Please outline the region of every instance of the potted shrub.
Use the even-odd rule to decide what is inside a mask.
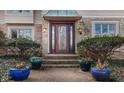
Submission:
[[[27,59],[25,60],[29,59],[30,59],[30,60],[32,64],[32,68],[37,68],[35,67],[39,68],[40,68],[40,67],[42,63],[42,58],[36,57],[38,56],[42,56],[42,52],[40,46],[41,45],[31,40],[24,38],[23,38],[19,37],[21,38],[12,39],[11,38],[7,44],[9,46],[13,46],[11,47],[18,48],[19,49],[18,58],[21,59],[19,58],[23,59]],[[35,66],[36,67],[33,66],[34,64]]]
[[[41,66],[43,62],[43,59],[40,57],[31,57],[30,60],[32,69],[40,69]]]
[[[31,67],[33,69],[40,69],[40,68],[43,63],[42,52],[42,48],[40,47],[38,47],[34,49],[33,50],[31,54],[32,54],[32,57],[30,57]]]
[[[40,69],[40,68],[43,63],[42,53],[42,49],[40,48],[34,48],[36,49],[32,51],[32,57],[30,57],[31,67],[33,69]]]
[[[91,61],[83,60],[84,59],[80,60],[79,61],[79,62],[81,70],[86,71],[90,71],[91,67]]]
[[[11,64],[10,73],[10,77],[15,80],[18,81],[26,80],[28,77],[30,73],[30,67],[28,63],[27,65],[27,63],[23,61],[18,61],[20,62],[16,61],[18,62],[14,62]]]
[[[81,70],[86,71],[90,71],[91,67],[91,64],[92,62],[89,56],[89,52],[87,51],[86,50],[82,45],[78,44],[78,54],[80,59],[79,62]]]
[[[92,75],[96,80],[101,81],[105,81],[109,80],[110,75],[112,71],[111,69],[107,68],[106,64],[104,64],[108,61],[107,60],[111,58],[111,56],[117,48],[119,48],[124,42],[124,37],[114,36],[105,36],[101,37],[97,37],[91,38],[84,40],[83,40],[80,42],[78,43],[86,49],[87,52],[88,50],[90,58],[95,62],[96,62],[96,67],[92,68],[91,71]]]

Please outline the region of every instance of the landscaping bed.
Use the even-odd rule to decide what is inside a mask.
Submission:
[[[7,82],[9,80],[13,79],[12,76],[11,72],[12,74],[13,72],[12,71],[16,70],[16,74],[18,69],[19,70],[20,70],[19,72],[22,73],[20,72],[21,71],[25,71],[23,70],[27,67],[31,68],[30,67],[30,64],[28,60],[26,60],[22,59],[24,60],[20,59],[22,60],[18,59],[18,60],[13,58],[9,59],[5,58],[0,58],[0,81],[3,82]]]
[[[109,80],[106,82],[124,82],[124,59],[119,60],[121,59],[112,59],[114,60],[109,60],[109,62],[105,64],[109,65],[108,66],[108,68],[112,69],[112,73]],[[92,63],[91,67],[94,67],[95,65],[96,64]]]
[[[109,63],[109,68],[113,69],[112,70],[112,73],[110,77],[110,81],[111,81],[115,82],[113,81],[120,82],[124,82],[124,60],[111,60]]]

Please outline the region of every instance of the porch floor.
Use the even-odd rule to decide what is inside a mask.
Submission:
[[[79,69],[81,68],[44,68],[43,70],[43,68],[40,70],[31,70],[31,71],[30,75],[28,79],[22,82],[91,82],[95,81],[92,77],[90,73],[91,72],[84,72]]]

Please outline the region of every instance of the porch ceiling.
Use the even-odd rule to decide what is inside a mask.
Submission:
[[[44,19],[47,20],[65,20],[63,21],[70,20],[71,22],[71,20],[75,21],[80,19],[81,17],[77,12],[76,10],[50,10],[44,15]]]

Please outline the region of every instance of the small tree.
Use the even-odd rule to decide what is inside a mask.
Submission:
[[[7,46],[11,47],[18,48],[20,53],[19,54],[20,57],[25,58],[27,55],[27,50],[33,50],[31,51],[35,50],[35,49],[40,47],[40,44],[37,43],[31,40],[24,38],[15,38],[17,39],[12,39],[8,40],[7,45]]]
[[[86,50],[87,49],[83,46],[79,46],[81,47],[78,47],[77,51],[78,49],[78,52],[79,58],[84,60],[87,61],[92,61],[90,54],[90,52]]]
[[[0,81],[5,81],[3,82],[8,81],[9,77],[8,72],[9,74],[9,66],[5,61],[5,60],[0,59]],[[1,48],[0,53],[1,53],[0,56],[4,56],[3,55],[5,51],[4,52],[5,47],[4,49],[5,45],[6,39],[4,32],[3,34],[3,31],[0,30],[0,50]]]
[[[0,47],[6,46],[5,45],[5,39],[6,41],[5,35],[2,30],[1,32],[0,30]]]
[[[124,37],[114,36],[109,37],[111,36],[102,36],[104,37],[99,37],[91,38],[84,40],[83,40],[77,44],[78,50],[80,49],[84,49],[88,54],[86,54],[87,57],[91,59],[97,63],[96,67],[99,69],[101,69],[105,68],[105,62],[106,62],[108,58],[109,60],[111,56],[117,48],[119,48],[124,42]]]

